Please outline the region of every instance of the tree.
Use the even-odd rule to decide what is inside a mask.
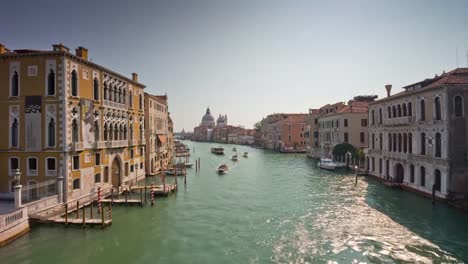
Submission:
[[[360,167],[362,161],[363,163],[365,160],[365,154],[363,150],[364,149],[361,149],[357,151],[357,155],[359,167]]]
[[[351,153],[352,157],[356,157],[357,153],[357,152],[353,145],[352,145],[348,143],[343,143],[341,144],[335,145],[332,152],[335,157],[341,156],[343,157],[349,152]]]
[[[261,129],[261,121],[259,121],[254,124],[254,129],[258,131]]]

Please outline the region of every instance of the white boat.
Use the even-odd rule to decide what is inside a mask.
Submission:
[[[234,161],[238,161],[238,155],[236,154],[235,153],[232,157],[233,162]]]
[[[237,150],[235,146],[232,150],[236,152]]]
[[[224,148],[220,146],[221,147],[215,147],[211,148],[211,152],[217,155],[224,155]]]
[[[321,158],[317,165],[322,169],[331,170],[335,170],[337,166],[331,159],[325,158]]]
[[[219,166],[217,170],[219,174],[225,174],[229,169],[229,168],[227,164],[223,164]]]
[[[243,157],[247,158],[248,156],[248,152],[244,152],[243,155]]]

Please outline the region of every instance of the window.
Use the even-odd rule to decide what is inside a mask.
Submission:
[[[78,96],[78,84],[77,73],[74,69],[71,74],[71,95],[74,96]]]
[[[423,98],[420,102],[420,121],[424,121],[425,119],[425,101]]]
[[[129,93],[129,106],[132,107],[133,107],[133,98],[131,90]]]
[[[375,123],[375,114],[373,109],[371,112],[371,124],[374,125]]]
[[[47,95],[55,95],[55,75],[53,70],[51,68],[48,74],[47,81]]]
[[[291,142],[291,136],[290,135],[288,136],[289,142]]]
[[[413,144],[412,135],[410,132],[408,135],[408,152],[411,153],[412,153],[412,148]]]
[[[348,134],[346,131],[344,134],[344,142],[346,143],[350,142],[348,140]]]
[[[9,160],[9,173],[10,171],[9,175],[12,176],[13,176],[16,170],[19,169],[19,158],[14,157],[10,157]]]
[[[18,121],[15,117],[11,126],[11,147],[18,147],[19,142],[19,138],[18,131],[19,133],[18,125]]]
[[[397,106],[397,116],[400,117],[402,116],[402,111],[401,106],[399,103]]]
[[[365,142],[365,134],[366,133],[362,132],[360,134],[360,142],[363,143]]]
[[[403,152],[406,153],[407,153],[407,135],[405,132],[403,135]]]
[[[397,113],[396,106],[392,106],[392,116],[393,118],[397,117]]]
[[[104,182],[109,182],[109,168],[107,165],[104,169]]]
[[[389,132],[388,137],[388,151],[390,151],[391,153],[392,149],[392,136]]]
[[[134,151],[135,150],[131,149],[130,154],[130,158],[134,158]]]
[[[100,183],[101,181],[101,176],[98,172],[96,175],[95,173],[94,182],[96,183]]]
[[[376,172],[374,171],[376,171],[375,166],[375,159],[376,158],[372,157],[372,171]]]
[[[127,161],[125,164],[125,176],[128,176],[129,172],[129,164]]]
[[[76,143],[77,142],[79,141],[78,136],[78,125],[76,120],[75,118],[72,122],[72,142]]]
[[[382,110],[383,109],[379,108],[379,124],[382,124]]]
[[[37,172],[38,168],[37,159],[36,157],[32,157],[28,158],[27,166],[28,172],[28,176],[37,176]]]
[[[435,157],[441,157],[441,135],[440,133],[436,133],[435,136]]]
[[[414,183],[414,165],[411,164],[410,167],[410,182],[413,183]]]
[[[107,124],[104,124],[104,140],[107,141],[108,139],[108,131]]]
[[[397,136],[394,132],[393,137],[393,151],[396,152],[397,152]]]
[[[143,102],[142,98],[143,98],[140,94],[139,99],[139,108],[140,110],[143,109],[143,103],[141,102]]]
[[[11,96],[17,97],[18,95],[19,97],[19,76],[17,72],[18,71],[15,71],[12,76],[11,79]]]
[[[348,119],[344,119],[344,127],[348,127]]]
[[[97,78],[94,78],[94,100],[99,100],[99,83]]]
[[[372,149],[375,149],[375,134],[372,134]]]
[[[143,163],[141,161],[140,165],[140,169],[143,169]]]
[[[462,96],[458,95],[454,97],[454,109],[455,117],[463,117],[463,100]]]
[[[381,132],[379,135],[379,149],[382,150],[383,148],[383,136]]]
[[[101,160],[100,153],[96,153],[95,156],[95,165],[100,165],[101,164]]]
[[[363,127],[367,127],[367,119],[361,119],[361,126]]]
[[[73,170],[79,170],[80,168],[80,159],[79,155],[75,155],[77,156],[73,156],[72,161],[72,166]]]
[[[408,102],[408,107],[407,105],[408,111],[408,116],[412,116],[412,103],[410,102]]]
[[[79,179],[74,179],[73,182],[73,190],[80,189],[80,179],[78,178]]]
[[[100,122],[96,121],[95,120],[94,125],[95,141],[100,141],[100,134],[99,123]]]
[[[421,155],[425,155],[426,153],[426,137],[425,133],[421,133],[420,136],[420,145],[421,145],[420,149],[420,153]]]
[[[435,117],[433,118],[436,120],[441,120],[441,108],[440,97],[435,97],[434,102]]]
[[[421,166],[420,169],[420,184],[421,186],[425,186],[425,167]]]
[[[402,136],[399,132],[398,137],[398,152],[402,152]]]
[[[51,147],[55,146],[55,134],[56,130],[55,127],[55,123],[54,118],[51,118],[48,125],[48,146]]]
[[[383,164],[382,159],[379,159],[379,173],[382,174],[382,170]]]
[[[403,116],[407,116],[407,108],[406,104],[403,104],[402,107],[402,114]]]
[[[46,158],[46,176],[56,176],[56,159],[54,158]]]
[[[134,172],[134,165],[131,165],[130,167],[130,171],[131,173]]]
[[[440,170],[436,169],[434,172],[435,178],[435,183],[434,181],[435,186],[435,190],[440,192],[441,190],[441,174]]]
[[[391,107],[389,106],[387,107],[388,119],[392,118],[391,117],[391,112],[392,114]]]

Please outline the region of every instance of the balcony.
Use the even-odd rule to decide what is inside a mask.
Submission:
[[[83,142],[72,142],[71,145],[71,150],[76,152],[79,151],[83,151],[84,149],[84,147]]]
[[[100,149],[107,148],[108,146],[108,142],[106,141],[97,141],[95,144],[95,148]]]
[[[407,116],[403,117],[400,117],[388,119],[385,119],[383,123],[385,127],[386,126],[402,126],[411,124],[415,122],[416,120],[415,116]]]
[[[114,140],[116,141],[112,141],[108,142],[110,143],[110,148],[114,148],[127,147],[128,145],[128,141],[126,140]]]
[[[105,100],[103,100],[103,105],[106,107],[119,109],[123,110],[127,110],[127,108],[126,104],[119,103]]]
[[[138,145],[138,140],[128,140],[128,145],[130,146],[134,146]]]
[[[368,153],[372,155],[382,155],[382,150],[380,149],[368,149]]]
[[[27,172],[27,176],[38,176],[38,170],[36,170],[28,169]]]
[[[46,176],[57,176],[57,170],[46,170]]]

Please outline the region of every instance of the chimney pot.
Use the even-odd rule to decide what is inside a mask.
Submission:
[[[385,86],[387,93],[387,97],[390,97],[391,95],[391,91],[392,85],[390,84],[386,85]]]
[[[60,51],[69,52],[69,48],[65,46],[61,43],[60,44],[56,44],[52,45],[53,47],[53,51]]]
[[[138,74],[136,73],[132,73],[132,79],[133,81],[138,82]]]
[[[79,46],[76,50],[76,56],[77,56],[83,59],[88,60],[88,49],[81,46]]]

